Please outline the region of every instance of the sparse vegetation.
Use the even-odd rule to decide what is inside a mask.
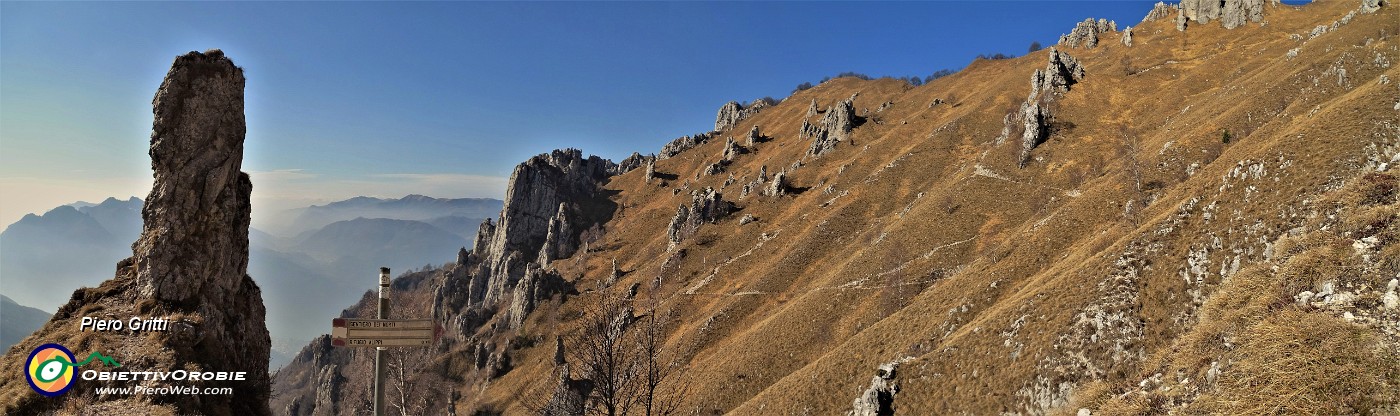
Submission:
[[[1042,49],[1042,45],[1037,41],[1033,41],[1029,46],[1028,51],[1028,53],[1033,53],[1038,51]]]

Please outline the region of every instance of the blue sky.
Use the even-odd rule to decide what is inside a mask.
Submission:
[[[849,70],[880,76],[926,75],[943,68],[960,69],[980,53],[1023,54],[1033,40],[1049,46],[1084,17],[1103,17],[1134,26],[1151,7],[1152,1],[1076,2],[659,2],[637,3],[326,2],[188,3],[154,2],[34,3],[0,1],[0,227],[23,215],[81,199],[145,196],[149,189],[150,102],[174,55],[218,47],[246,70],[248,132],[244,170],[254,174],[256,222],[261,207],[290,207],[360,195],[396,197],[415,192],[440,197],[501,196],[512,167],[531,155],[565,146],[617,160],[634,151],[654,152],[669,139],[712,129],[716,109],[726,101],[787,96],[795,85]]]

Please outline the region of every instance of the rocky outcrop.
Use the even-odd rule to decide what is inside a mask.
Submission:
[[[643,155],[637,152],[634,152],[629,156],[613,166],[609,173],[612,175],[620,175],[645,166],[656,159],[656,155]]]
[[[644,176],[643,180],[647,183],[651,183],[656,177],[655,160],[648,160],[645,166]]]
[[[1175,20],[1175,26],[1178,31],[1184,31],[1187,27],[1187,18],[1184,9],[1177,7],[1177,14]]]
[[[1259,22],[1263,20],[1264,0],[1183,0],[1179,5],[1185,19],[1202,24],[1207,24],[1214,20],[1219,20],[1225,29],[1231,29],[1242,26],[1249,22]]]
[[[747,146],[753,146],[762,140],[760,129],[758,125],[754,125],[749,132],[747,136]]]
[[[1160,1],[1155,3],[1153,7],[1145,17],[1144,16],[1143,22],[1154,21],[1166,18],[1172,17],[1176,10],[1173,6]]]
[[[995,143],[1000,144],[1010,137],[1015,130],[1021,132],[1019,143],[1018,166],[1024,167],[1030,160],[1031,151],[1048,137],[1050,121],[1052,117],[1049,104],[1059,95],[1069,91],[1072,86],[1082,80],[1086,74],[1084,68],[1075,58],[1052,47],[1049,52],[1047,66],[1043,69],[1038,69],[1032,74],[1030,94],[1017,111],[1007,115],[1003,120],[1004,126]]]
[[[270,347],[261,290],[247,273],[251,180],[241,169],[245,132],[243,71],[217,49],[203,53],[193,52],[177,57],[153,99],[154,120],[149,151],[155,182],[142,210],[143,227],[140,238],[132,245],[132,256],[118,263],[116,276],[98,287],[79,289],[37,334],[16,345],[4,359],[6,374],[24,374],[18,367],[39,340],[106,353],[122,364],[122,371],[246,371],[246,381],[154,382],[142,384],[151,387],[180,384],[197,387],[231,387],[235,394],[202,396],[170,395],[147,399],[133,396],[91,396],[92,388],[113,383],[75,380],[78,387],[58,400],[35,400],[37,393],[5,403],[0,413],[23,414],[47,412],[67,399],[81,396],[84,400],[117,402],[134,412],[227,415],[268,415],[269,379],[267,371]],[[77,332],[78,320],[93,310],[102,310],[103,316],[131,317],[170,316],[170,329],[133,335],[126,332]],[[25,377],[6,377],[5,388],[16,382],[23,386]]]
[[[1361,0],[1361,5],[1359,9],[1362,13],[1370,14],[1380,10],[1383,4],[1383,0]]]
[[[746,107],[734,101],[730,101],[721,107],[718,112],[715,124],[714,132],[720,132],[731,128],[741,121],[776,103],[766,99],[756,99]]]
[[[686,238],[693,234],[701,224],[714,222],[726,216],[735,210],[734,204],[723,199],[722,193],[709,187],[702,190],[692,191],[692,199],[690,205],[680,204],[667,229],[667,234],[670,248],[674,248]]]
[[[720,158],[725,161],[733,161],[739,154],[747,153],[747,149],[741,146],[731,137],[727,139]]]
[[[857,120],[852,99],[847,99],[827,109],[821,120],[814,125],[804,121],[798,136],[804,139],[809,139],[813,141],[807,153],[810,157],[818,157],[834,149],[839,142],[848,140],[849,134],[855,126]]]
[[[1116,23],[1105,19],[1101,19],[1095,20],[1091,18],[1078,23],[1070,33],[1063,35],[1059,38],[1059,44],[1070,47],[1094,48],[1098,44],[1100,35],[1115,31],[1117,30]]]
[[[503,209],[485,246],[475,247],[489,272],[488,287],[483,300],[490,304],[500,299],[524,274],[526,262],[539,259],[548,237],[551,223],[561,217],[568,218],[580,215],[569,207],[561,214],[561,204],[591,200],[599,195],[599,186],[608,178],[609,162],[596,156],[584,158],[578,149],[566,149],[536,156],[517,166],[509,181]],[[576,246],[577,231],[587,228],[587,224],[580,223],[572,227],[568,235],[557,236],[549,257],[560,258],[571,256]]]
[[[870,386],[853,402],[851,411],[846,414],[849,416],[886,416],[895,414],[894,400],[899,388],[896,378],[897,368],[904,360],[898,360],[880,365],[871,381]]]
[[[698,146],[706,142],[714,136],[709,133],[702,133],[691,136],[683,136],[672,141],[663,146],[657,155],[657,159],[667,159],[687,150]]]
[[[571,284],[551,270],[542,269],[534,264],[530,264],[523,279],[515,287],[508,313],[508,323],[510,328],[517,329],[522,326],[525,319],[542,302],[548,301],[552,296],[559,294],[566,294],[572,291]]]
[[[1133,27],[1127,27],[1122,31],[1121,41],[1124,45],[1129,47],[1133,46],[1133,41],[1132,37],[1133,33]]]
[[[560,203],[557,212],[549,221],[545,239],[535,263],[539,265],[546,265],[553,260],[569,256],[578,249],[578,241],[573,237],[576,233],[572,227],[569,219],[571,210],[568,203]]]
[[[476,236],[473,251],[459,254],[457,263],[450,266],[433,288],[432,313],[458,339],[463,339],[489,320],[496,305],[508,294],[516,294],[504,308],[512,313],[511,318],[516,325],[532,310],[535,302],[561,292],[562,278],[540,270],[551,261],[572,256],[581,247],[580,234],[611,216],[612,204],[600,190],[611,174],[620,170],[609,161],[593,156],[584,158],[578,149],[566,149],[536,156],[517,166],[508,184],[505,204],[497,221],[483,221]],[[655,161],[646,157],[631,158],[630,164],[646,163],[649,167]]]
[[[768,196],[779,196],[787,194],[791,188],[785,172],[779,172],[774,176],[765,192]]]

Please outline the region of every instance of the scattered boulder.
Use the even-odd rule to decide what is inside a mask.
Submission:
[[[757,218],[750,214],[746,214],[740,219],[739,224],[744,225],[757,221]]]

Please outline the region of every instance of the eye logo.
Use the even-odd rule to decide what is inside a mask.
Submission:
[[[40,394],[51,397],[61,395],[71,388],[73,383],[75,358],[71,351],[61,345],[51,343],[42,345],[32,351],[26,363],[26,378],[32,388]]]
[[[96,358],[106,365],[116,368],[122,366],[110,357],[105,356],[98,352],[91,353],[85,360],[75,363],[75,357],[71,351],[59,344],[51,343],[39,346],[32,351],[25,365],[25,372],[26,378],[32,388],[40,394],[51,397],[61,395],[71,388],[73,383],[75,368],[87,364]]]

